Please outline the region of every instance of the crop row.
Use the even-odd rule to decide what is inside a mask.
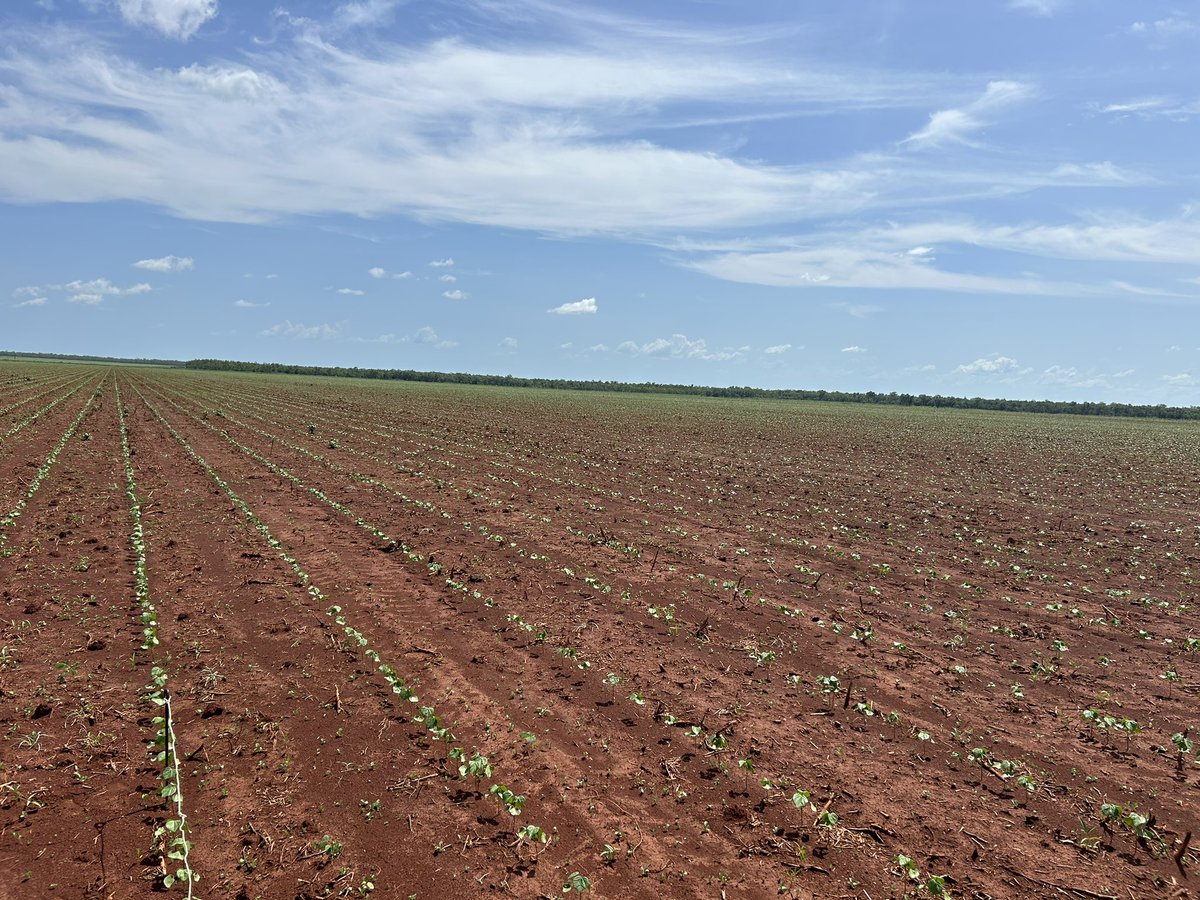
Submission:
[[[166,818],[155,830],[154,838],[161,860],[163,886],[169,889],[177,882],[185,885],[189,900],[200,877],[192,868],[189,857],[191,846],[184,803],[166,662],[158,658],[152,663],[151,678],[143,697],[156,713],[150,721],[155,730],[148,752],[159,767],[158,795],[174,808],[174,815]],[[143,630],[143,650],[156,650],[160,643],[158,632],[158,612],[152,600],[146,564],[146,548],[142,519],[142,504],[138,494],[124,406],[117,384],[115,394],[131,524],[131,542],[135,555],[135,594]]]
[[[448,743],[447,758],[458,766],[460,777],[490,777],[494,771],[490,761],[476,752],[468,756],[462,748],[453,746],[456,737],[431,705],[423,704],[394,667],[383,660],[378,650],[361,630],[349,622],[341,605],[332,603],[299,562],[272,533],[267,525],[221,476],[189,443],[145,396],[141,395],[147,407],[197,465],[201,467],[295,575],[312,599],[326,609],[326,613],[374,665],[392,693],[417,707],[412,721],[423,725],[432,739]],[[520,816],[526,799],[497,781],[489,785],[487,793],[497,799],[511,816]],[[537,825],[525,825],[518,833],[519,838],[546,842],[549,836]],[[386,535],[373,528],[375,536],[386,540]],[[313,490],[314,495],[323,497],[320,492]]]
[[[54,466],[63,450],[87,415],[95,399],[101,394],[102,388],[98,384],[76,416],[40,466],[28,485],[24,494],[10,511],[0,519],[0,552],[5,552],[9,530],[14,525]],[[64,397],[54,402],[61,402]]]

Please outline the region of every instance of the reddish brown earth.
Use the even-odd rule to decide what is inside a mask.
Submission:
[[[1192,897],[1199,858],[1185,837],[1196,830],[1200,760],[1184,747],[1200,726],[1196,573],[1200,552],[1200,430],[1194,424],[662,397],[636,397],[161,371],[0,365],[0,434],[77,385],[81,389],[0,444],[0,517],[13,506],[102,378],[101,393],[20,517],[4,531],[0,735],[0,896],[140,896],[162,885],[153,829],[169,817],[146,749],[155,713],[142,698],[152,663],[168,674],[198,897],[561,896],[575,873],[600,897],[933,897],[939,875],[950,897]],[[115,388],[121,385],[161,644],[143,651]],[[354,633],[421,696],[416,704],[395,695]],[[493,774],[461,778],[451,748],[486,755]],[[440,741],[415,715],[428,704],[454,736]],[[526,798],[518,817],[488,793],[494,784]],[[517,836],[529,824],[544,829],[547,843]],[[921,875],[905,877],[901,854]]]

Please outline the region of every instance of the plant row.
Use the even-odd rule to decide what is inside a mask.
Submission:
[[[432,739],[452,745],[456,738],[431,705],[422,704],[394,667],[383,661],[381,655],[364,633],[349,622],[341,605],[332,603],[299,562],[272,533],[269,528],[253,510],[150,402],[142,395],[147,407],[181,446],[192,460],[203,469],[293,573],[312,599],[326,609],[326,613],[373,663],[393,694],[418,707],[412,722],[423,725]],[[449,746],[447,759],[458,765],[460,777],[491,777],[494,768],[487,758],[474,752],[469,758],[461,747]],[[526,800],[501,783],[491,783],[488,789],[489,795],[495,797],[510,815],[519,816]],[[519,833],[519,839],[534,837],[544,844],[549,840],[546,834],[539,826],[527,825]],[[357,524],[370,530],[377,538],[389,540],[383,532],[357,519]],[[333,505],[320,491],[308,489],[316,496]],[[341,511],[353,516],[344,506]]]

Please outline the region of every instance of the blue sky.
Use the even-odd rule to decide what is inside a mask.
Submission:
[[[1182,404],[1200,403],[1200,10],[1194,4],[1089,0],[863,0],[853,3],[699,0],[571,4],[540,0],[297,2],[270,0],[8,0],[0,15],[0,348],[110,355],[225,358],[564,377]]]

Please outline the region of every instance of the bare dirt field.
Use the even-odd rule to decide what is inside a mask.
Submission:
[[[0,373],[0,897],[141,898],[154,890],[205,898],[442,897],[734,897],[1196,898],[1200,785],[1200,428],[1196,423],[430,385],[5,361]]]

